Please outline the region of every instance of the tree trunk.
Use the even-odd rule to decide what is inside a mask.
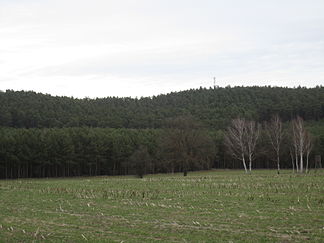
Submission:
[[[249,171],[251,174],[252,164],[252,157],[250,154],[249,159]]]
[[[244,168],[246,173],[248,173],[248,172],[245,160],[244,155],[242,155],[242,160]]]
[[[298,174],[299,171],[298,159],[298,155],[296,151],[295,156],[296,170]]]
[[[300,173],[303,173],[303,154],[304,153],[300,152]]]
[[[277,174],[280,174],[280,157],[278,151],[277,154]]]
[[[307,153],[306,162],[306,173],[308,173],[309,169],[308,171],[309,161],[309,153]]]

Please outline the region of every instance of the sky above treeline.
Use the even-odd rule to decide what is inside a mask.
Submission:
[[[287,86],[292,87],[300,85],[310,87],[324,84],[324,0],[318,0],[198,0],[51,0],[0,0],[0,90],[30,90],[57,95],[84,97],[129,96],[134,97],[149,96],[193,88],[214,86],[214,76],[218,86],[257,85]]]

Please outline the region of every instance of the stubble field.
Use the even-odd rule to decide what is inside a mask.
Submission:
[[[141,179],[134,177],[110,177],[43,179],[0,180],[0,242],[152,242],[156,241],[169,242],[324,242],[324,171],[311,172],[307,175],[298,175],[286,170],[277,176],[276,171],[259,170],[247,175],[242,171],[216,171],[190,173],[184,178],[182,174],[166,175],[151,175]]]

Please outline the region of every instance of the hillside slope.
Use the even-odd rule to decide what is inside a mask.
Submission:
[[[66,97],[57,97],[34,92],[16,91],[7,90],[6,92],[0,92],[0,126],[22,128],[80,127],[86,126],[90,127],[123,128],[160,128],[166,118],[187,114],[190,114],[200,120],[207,126],[212,128],[221,129],[225,127],[230,119],[240,116],[261,121],[268,120],[273,114],[278,113],[285,122],[298,115],[302,116],[305,120],[318,120],[324,118],[324,87],[308,88],[256,87],[227,87],[225,88],[195,89],[151,97],[138,98],[120,98],[114,97],[91,99],[78,99]]]

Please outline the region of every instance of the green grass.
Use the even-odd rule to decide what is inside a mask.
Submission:
[[[307,175],[297,175],[285,170],[278,176],[275,171],[254,171],[250,176],[241,171],[215,171],[190,173],[185,178],[180,174],[147,176],[143,179],[132,177],[101,177],[87,178],[0,180],[0,242],[152,242],[157,241],[170,242],[324,242],[324,171],[313,172]]]

